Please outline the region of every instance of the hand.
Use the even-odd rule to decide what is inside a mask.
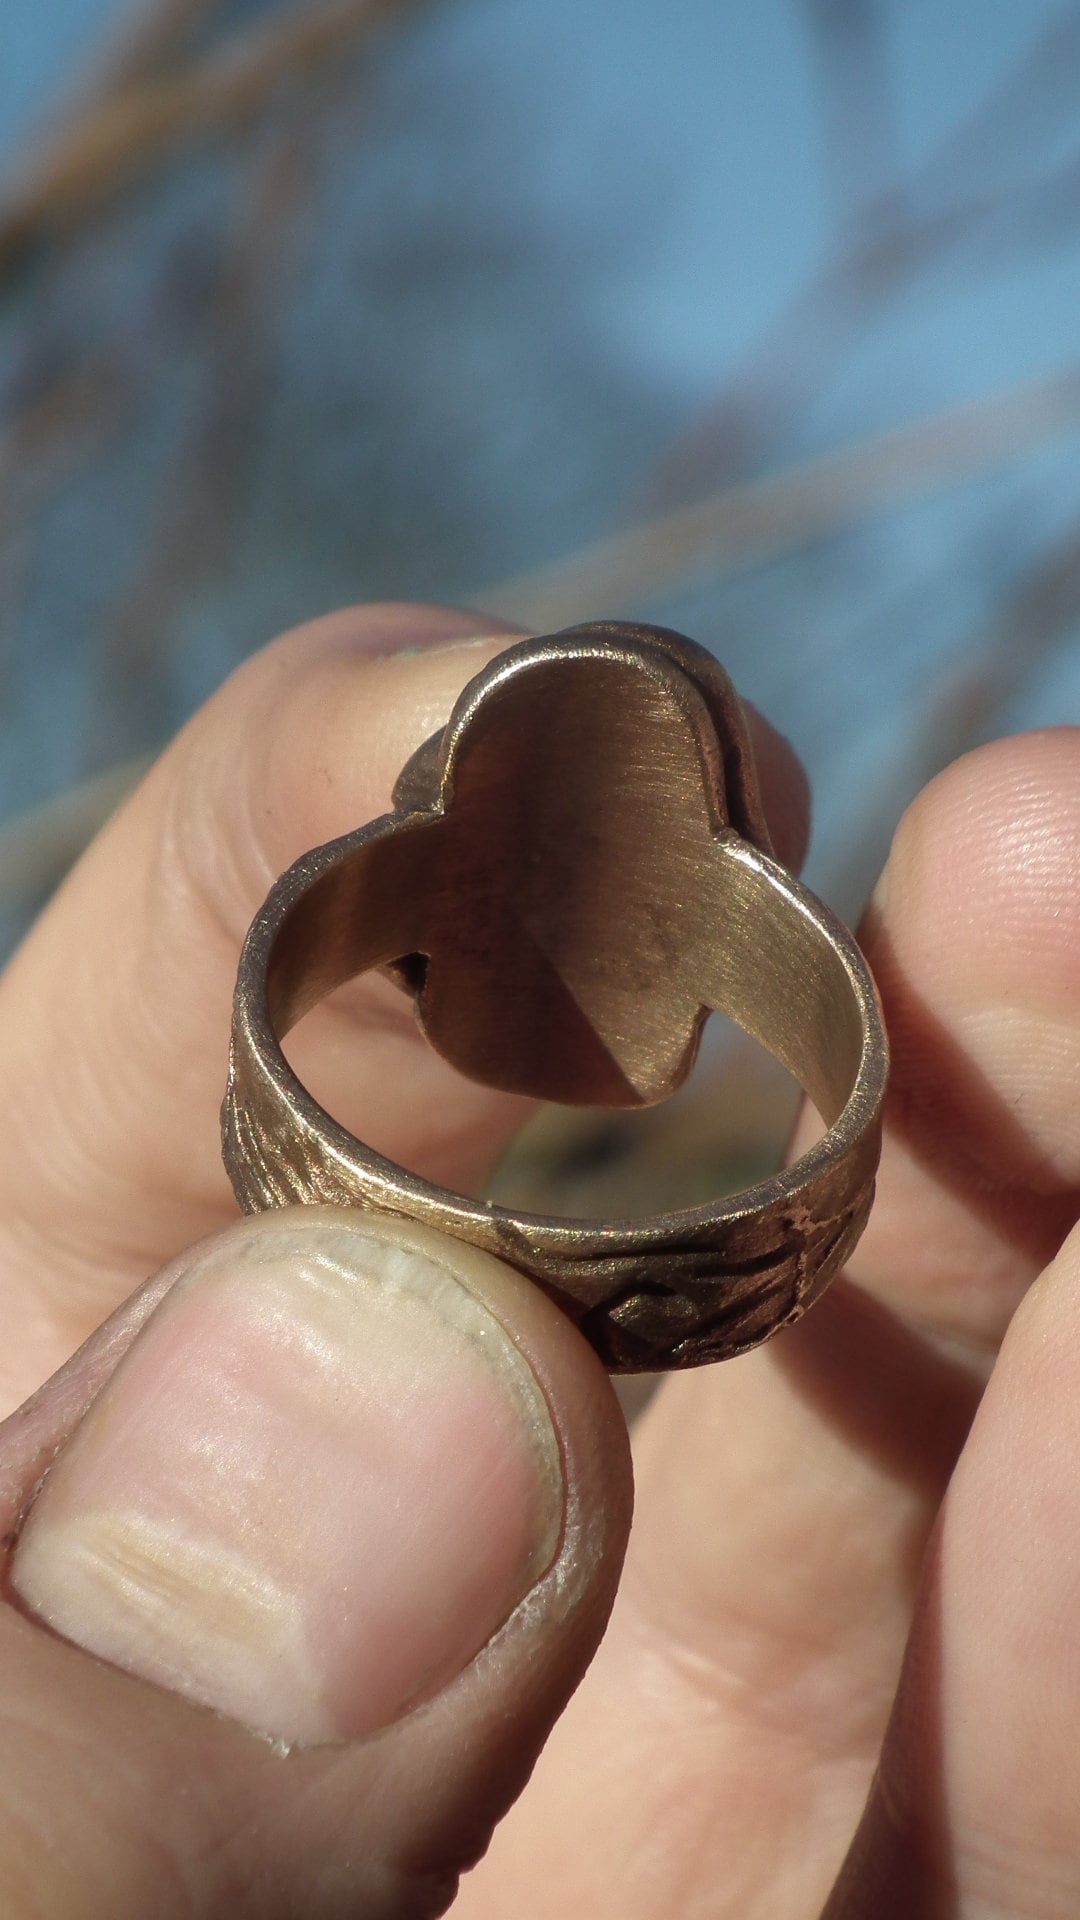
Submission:
[[[629,1524],[626,1437],[610,1386],[585,1346],[535,1289],[493,1261],[415,1245],[392,1254],[398,1311],[386,1312],[387,1232],[314,1210],[243,1224],[185,1254],[233,1215],[216,1148],[229,999],[240,937],[274,874],[301,850],[380,811],[396,770],[499,641],[462,646],[474,622],[415,609],[374,609],[316,624],[252,660],[180,738],[72,877],[0,985],[0,1220],[12,1342],[3,1367],[12,1405],[160,1263],[169,1262],[0,1433],[10,1605],[0,1611],[0,1861],[11,1915],[400,1916],[438,1913],[521,1783],[603,1631]],[[865,938],[885,992],[897,1066],[880,1201],[853,1275],[773,1348],[664,1386],[637,1433],[638,1519],[610,1635],[486,1862],[464,1882],[455,1915],[641,1920],[816,1915],[856,1829],[886,1726],[925,1545],[951,1474],[882,1771],[830,1915],[1073,1914],[1080,1875],[1070,1689],[1075,1355],[1070,1249],[1030,1288],[1077,1215],[1074,1020],[1080,746],[1064,732],[986,748],[933,784],[905,822]],[[365,979],[304,1023],[293,1056],[324,1104],[392,1156],[456,1187],[475,1183],[521,1117],[520,1104],[461,1082],[424,1049],[395,990]],[[799,786],[774,739],[758,730],[772,820],[793,859]]]
[[[868,1920],[1073,1920],[1080,1908],[1080,1630],[1080,772],[1080,730],[1063,728],[994,743],[957,762],[926,789],[905,817],[860,936],[882,989],[894,1063],[877,1204],[850,1271],[796,1327],[749,1357],[667,1381],[634,1434],[637,1515],[609,1634],[523,1795],[454,1910],[456,1920],[586,1915],[595,1920]]]
[[[521,1277],[452,1243],[381,1234],[355,1215],[304,1209],[240,1224],[220,1165],[219,1130],[232,986],[242,933],[276,873],[305,848],[385,810],[394,774],[500,642],[468,642],[476,619],[412,608],[344,614],[287,637],[243,668],[177,741],[69,880],[0,983],[0,1266],[6,1290],[3,1391],[14,1406],[133,1291],[134,1296],[0,1432],[0,1518],[8,1604],[0,1607],[0,1908],[6,1920],[219,1920],[417,1916],[442,1912],[596,1647],[611,1602],[630,1516],[626,1429],[605,1373],[565,1318]],[[478,1180],[522,1116],[522,1105],[457,1079],[423,1043],[401,994],[368,977],[299,1028],[294,1058],[330,1107],[393,1156],[459,1188]]]

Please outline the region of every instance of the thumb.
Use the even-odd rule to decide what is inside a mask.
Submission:
[[[9,1606],[0,1610],[0,1874],[36,1915],[321,1916],[439,1914],[527,1776],[550,1727],[592,1656],[610,1608],[629,1523],[630,1483],[626,1431],[610,1384],[585,1342],[537,1289],[497,1261],[425,1229],[333,1209],[300,1208],[244,1222],[195,1249],[151,1283],[0,1434],[0,1516],[7,1541]]]

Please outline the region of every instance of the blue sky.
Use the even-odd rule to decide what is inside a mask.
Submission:
[[[890,113],[856,139],[839,205],[829,154],[845,125],[823,115],[822,65],[808,0],[437,0],[382,34],[328,100],[311,159],[315,183],[300,234],[285,235],[281,279],[260,316],[265,380],[229,444],[238,469],[220,540],[208,561],[205,528],[175,602],[131,597],[182,510],[193,424],[228,411],[232,392],[213,363],[213,312],[197,285],[226,271],[258,143],[195,153],[143,184],[47,266],[0,295],[0,385],[48,351],[104,345],[132,383],[122,420],[91,461],[43,498],[0,558],[21,580],[18,608],[2,602],[5,677],[0,710],[0,812],[15,813],[165,736],[243,653],[281,626],[349,598],[401,595],[468,599],[505,575],[551,561],[676,498],[688,458],[702,490],[732,477],[707,422],[720,402],[750,410],[760,438],[733,473],[745,481],[1080,362],[1080,207],[1037,191],[1080,147],[1080,48],[980,127],[980,115],[1050,25],[1074,17],[1062,0],[880,0]],[[1080,437],[1072,427],[1060,440],[764,566],[609,610],[680,621],[719,650],[743,687],[791,731],[816,776],[822,870],[839,862],[859,795],[874,778],[883,818],[923,775],[924,691],[966,670],[1040,553],[1080,517]],[[38,130],[62,121],[78,80],[130,12],[104,0],[19,0],[0,9],[0,161],[10,176]],[[805,294],[839,253],[884,155],[923,216],[985,205],[985,214],[878,307]],[[1080,696],[1075,634],[1009,692],[1001,724],[1065,717]],[[125,655],[116,637],[133,619],[147,646]],[[228,13],[238,27],[267,9],[237,0]]]

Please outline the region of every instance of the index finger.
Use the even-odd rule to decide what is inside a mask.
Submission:
[[[1,1362],[0,1393],[17,1399],[51,1371],[131,1288],[181,1247],[234,1217],[235,1205],[221,1166],[218,1117],[227,1063],[230,1000],[239,949],[247,924],[277,873],[305,849],[383,811],[404,758],[445,719],[459,689],[508,638],[476,638],[477,616],[398,605],[343,612],[288,634],[245,664],[183,731],[83,858],[0,980],[0,1271],[4,1273],[6,1326],[20,1330]],[[455,1186],[475,1177],[521,1115],[521,1103],[462,1081],[421,1043],[403,998],[378,978],[366,978],[343,1003],[320,1010],[297,1036],[294,1057],[319,1095],[384,1150]]]

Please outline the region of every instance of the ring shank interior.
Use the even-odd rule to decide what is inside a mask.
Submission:
[[[771,856],[741,709],[721,669],[697,648],[661,631],[610,627],[518,643],[465,688],[444,733],[405,768],[394,813],[305,855],[276,885],[248,935],[238,977],[222,1144],[233,1187],[245,1208],[320,1202],[379,1210],[448,1232],[500,1257],[542,1285],[575,1320],[613,1371],[689,1366],[748,1349],[806,1309],[853,1247],[870,1208],[888,1056],[873,985],[859,950],[842,924]],[[666,1099],[690,1073],[707,1012],[725,1013],[776,1057],[805,1089],[826,1124],[826,1135],[793,1165],[737,1195],[639,1220],[588,1222],[515,1212],[432,1184],[352,1136],[299,1082],[279,1044],[308,1011],[355,976],[386,967],[413,995],[420,1025],[433,1047],[461,1073],[488,1086],[564,1104],[633,1108]]]
[[[681,980],[666,980],[664,1011],[684,1039],[699,1008],[730,1017],[778,1059],[806,1091],[828,1127],[838,1119],[856,1083],[867,1033],[864,994],[817,903],[774,862],[730,834],[713,839],[711,860],[698,866],[689,992]],[[278,1041],[327,994],[359,974],[415,954],[427,956],[436,944],[429,922],[442,925],[445,819],[429,817],[342,854],[285,913],[270,955],[267,983],[268,1011]],[[578,1002],[590,1001],[594,1031],[607,1052],[620,1051],[618,1023],[626,996],[609,978],[607,999],[587,977],[587,956],[573,955]],[[470,903],[456,896],[453,910],[467,923]]]

